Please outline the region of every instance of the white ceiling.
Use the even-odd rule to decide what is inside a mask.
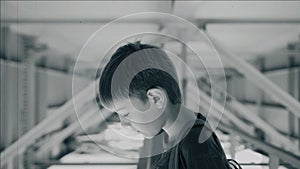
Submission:
[[[138,12],[148,12],[150,11],[171,13],[171,7],[172,3],[169,1],[115,1],[111,2],[105,1],[94,1],[88,2],[76,1],[72,2],[48,1],[1,1],[1,19],[17,19],[21,21],[25,19],[40,20],[66,20],[105,19],[114,19],[126,15]],[[298,41],[300,33],[300,24],[218,24],[207,25],[207,31],[213,36],[229,48],[233,52],[243,57],[247,58],[270,52],[286,46],[288,42]],[[176,1],[174,5],[173,14],[192,20],[196,18],[232,19],[236,18],[245,19],[300,19],[300,2],[294,1],[289,2],[281,1],[253,2],[215,1],[211,2],[205,1],[193,1],[189,2],[183,1]],[[38,36],[39,40],[46,43],[52,48],[63,54],[68,54],[76,58],[82,47],[90,36],[104,24],[89,24],[83,23],[73,24],[42,23],[44,24],[11,24],[10,27],[14,30],[24,33]],[[100,56],[99,51],[102,46],[112,44],[117,41],[118,34],[128,34],[141,30],[154,31],[158,31],[158,25],[141,23],[125,23],[118,25],[114,25],[108,33],[94,46],[96,50],[91,49],[90,53],[82,59],[86,61],[93,61]],[[197,48],[197,42],[192,42],[195,50],[201,53],[202,48]],[[172,28],[176,30],[176,26]]]
[[[15,17],[24,18],[33,18],[38,19],[45,18],[43,19],[55,18],[59,19],[63,18],[68,19],[77,18],[75,19],[94,18],[115,18],[137,12],[154,11],[159,12],[163,11],[167,12],[170,8],[170,2],[166,1],[154,2],[156,1],[91,1],[29,1],[4,1],[2,7],[6,11],[1,11],[2,15],[4,12],[6,18],[17,18]]]
[[[229,2],[225,1],[212,1],[208,2],[204,2],[201,6],[200,10],[197,11],[195,15],[197,18],[208,18],[206,17],[213,18],[277,18],[286,19],[295,18],[299,19],[300,15],[300,3],[296,1],[233,1]]]

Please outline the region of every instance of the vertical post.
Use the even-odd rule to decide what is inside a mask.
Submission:
[[[13,169],[14,167],[13,158],[10,158],[7,163],[7,169]]]
[[[270,155],[269,157],[270,161],[269,159],[269,165],[270,169],[278,169],[279,165],[279,158],[278,157],[274,155]]]
[[[300,118],[298,118],[298,150],[300,150]]]
[[[151,157],[152,156],[146,158],[146,169],[151,169],[151,164],[152,162]],[[152,141],[151,143],[149,143],[152,148],[153,146]],[[151,151],[151,150],[150,149],[150,151]]]
[[[25,57],[25,66],[22,73],[23,73],[22,85],[23,85],[21,89],[23,93],[23,108],[20,112],[21,117],[18,120],[18,132],[19,138],[24,135],[32,128],[35,126],[36,116],[36,83],[35,79],[36,79],[35,58],[31,49],[27,49]],[[16,159],[17,159],[16,163],[18,169],[23,169],[24,167],[24,155],[22,152],[21,154],[17,154]]]
[[[26,59],[26,63],[24,71],[23,82],[23,93],[24,99],[23,108],[23,112],[21,116],[20,126],[21,134],[22,135],[24,134],[34,126],[35,122],[35,73],[35,59],[32,55],[32,53],[28,51],[28,55]]]
[[[19,99],[18,95],[20,91],[18,89],[19,83],[19,79],[18,75],[19,67],[21,64],[17,63],[16,67],[10,66],[12,65],[6,65],[8,66],[8,70],[7,74],[9,77],[8,81],[8,85],[5,87],[8,91],[7,106],[8,110],[7,112],[3,112],[8,115],[7,123],[11,123],[8,127],[9,130],[7,134],[9,140],[9,144],[11,144],[14,139],[18,138],[18,115],[19,105],[20,107],[18,100]],[[12,160],[9,162],[14,162],[14,158],[10,158],[7,160]]]
[[[164,28],[164,25],[163,24],[159,24],[158,27],[158,32],[162,32]],[[162,42],[160,42],[159,45],[162,49],[163,48],[165,47],[165,44]]]
[[[41,121],[46,117],[47,101],[47,73],[46,73],[42,71],[37,71],[36,74],[36,110],[36,115],[35,124],[39,123]]]
[[[137,169],[150,169],[151,167],[151,157],[149,157],[147,156],[151,153],[153,144],[151,143],[154,142],[150,139],[144,139],[143,146],[140,151],[140,153],[139,151],[141,157],[139,159]]]
[[[259,96],[257,103],[256,102],[257,106],[257,112],[260,112],[257,114],[262,115],[261,111],[262,113],[263,111],[262,104],[264,100],[264,93],[261,89],[257,87],[258,92],[259,90],[258,98]],[[259,57],[259,70],[263,73],[265,70],[265,59],[266,61],[265,57],[261,57],[260,59]]]
[[[297,85],[298,91],[298,99],[300,102],[300,88],[299,90],[300,84],[300,69],[299,68],[297,69],[298,73],[298,81]],[[300,150],[300,118],[296,118],[298,119],[298,150]]]
[[[9,88],[13,88],[13,80],[9,79],[13,76],[10,76],[9,66],[4,62],[1,62],[0,73],[1,73],[1,77],[0,81],[1,85],[1,91],[0,95],[1,95],[0,99],[1,103],[0,108],[1,112],[0,113],[1,119],[0,117],[1,123],[0,122],[1,129],[1,133],[0,141],[1,149],[7,147],[10,143],[10,137],[12,130],[10,130],[10,129],[9,122],[10,124],[9,117],[9,113],[6,112],[12,112],[12,110],[9,110],[10,106],[9,104],[12,104],[10,103],[11,99],[9,98],[13,95],[8,91],[12,90]]]
[[[289,62],[288,77],[288,89],[289,93],[293,96],[295,96],[295,75],[293,69],[294,62],[295,60],[294,56],[290,56],[289,58]],[[294,136],[295,134],[295,117],[293,113],[289,111],[288,113],[288,117],[289,131],[290,136]]]
[[[186,59],[187,52],[186,45],[184,44],[182,44],[181,49],[181,57],[183,62],[182,65],[182,74],[181,72],[182,78],[182,92],[183,98],[186,98],[187,96],[187,84],[188,82],[187,75],[186,71],[187,72],[186,66],[187,64],[187,57]],[[184,104],[186,104],[185,102]]]
[[[235,148],[236,148],[238,144],[235,133],[231,132],[230,135],[230,154],[232,159],[235,159],[235,155],[236,153]]]
[[[17,158],[16,165],[17,163],[17,167],[15,168],[20,169],[24,169],[25,168],[24,165],[24,155],[23,154],[19,154],[18,156],[17,154],[16,160]]]

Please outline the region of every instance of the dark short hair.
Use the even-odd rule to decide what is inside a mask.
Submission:
[[[174,65],[169,57],[161,48],[147,44],[143,44],[139,42],[129,43],[117,49],[117,51],[113,54],[111,58],[102,71],[99,82],[99,92],[101,103],[107,105],[112,105],[112,92],[118,96],[125,96],[126,90],[130,97],[134,96],[140,99],[145,102],[147,101],[147,91],[152,88],[159,87],[165,90],[172,104],[176,104],[181,103],[181,94],[180,89],[178,83],[177,84],[178,79]],[[129,67],[137,67],[144,64],[150,63],[156,66],[153,68],[147,68],[135,74],[135,76],[131,79],[129,87],[122,86],[124,80],[125,82],[130,77],[126,77],[126,72]],[[117,87],[112,87],[112,82],[114,74],[119,66],[122,70],[125,74],[119,77]],[[131,62],[126,65],[122,67],[120,64],[128,57],[133,55],[136,54],[133,63]]]

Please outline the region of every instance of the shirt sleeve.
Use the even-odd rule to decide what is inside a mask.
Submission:
[[[201,131],[202,127],[195,127],[187,136],[182,143],[180,148],[179,151],[179,156],[180,164],[182,165],[181,168],[188,169],[229,169],[229,165],[228,165],[226,157],[217,137],[214,133],[208,138],[205,142],[201,143],[198,142],[199,135]]]

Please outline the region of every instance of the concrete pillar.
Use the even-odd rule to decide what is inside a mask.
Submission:
[[[270,155],[269,158],[270,158],[269,165],[270,169],[278,169],[279,165],[279,158],[275,155]]]
[[[20,125],[21,135],[23,135],[35,125],[35,103],[36,99],[35,95],[36,91],[35,80],[36,76],[35,71],[35,59],[33,56],[32,57],[30,51],[29,53],[25,63],[25,67],[23,73],[23,98],[24,96],[23,105],[23,110],[21,113],[20,121]]]

